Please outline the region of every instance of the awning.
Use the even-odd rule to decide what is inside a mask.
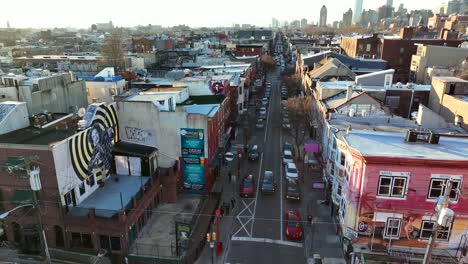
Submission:
[[[19,204],[31,204],[32,202],[32,194],[33,196],[32,190],[22,190],[16,189],[18,190],[15,190],[14,194],[11,200],[12,203]]]

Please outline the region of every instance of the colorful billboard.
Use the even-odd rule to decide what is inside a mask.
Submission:
[[[181,144],[182,166],[182,171],[184,183],[184,189],[194,192],[203,193],[205,189],[205,169],[204,144],[205,146],[204,129],[196,129],[182,128],[180,132],[181,136]]]

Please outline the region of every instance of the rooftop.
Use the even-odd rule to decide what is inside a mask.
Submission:
[[[405,142],[405,133],[394,133],[356,130],[353,130],[344,136],[346,143],[351,147],[357,150],[365,157],[383,157],[406,158],[410,158],[430,160],[454,160],[452,161],[468,160],[468,138],[458,138],[440,137],[439,144],[415,143],[409,143]]]
[[[165,99],[172,98],[173,96],[173,94],[161,93],[148,93],[150,94],[142,93],[144,94],[140,94],[132,95],[130,96],[125,99],[127,101],[152,101],[150,102],[156,101],[167,100]]]
[[[14,59],[17,60],[86,60],[91,61],[96,60],[100,60],[103,58],[100,56],[72,56],[54,55],[34,55],[36,56],[20,57]]]
[[[394,84],[390,87],[378,86],[368,86],[356,85],[355,82],[343,81],[336,81],[334,82],[319,82],[320,87],[323,89],[346,89],[348,85],[353,85],[353,89],[362,91],[371,92],[391,90],[398,91],[409,91],[413,90],[418,91],[431,91],[432,85],[406,84]]]
[[[184,106],[185,109],[188,114],[198,114],[205,115],[211,118],[212,117],[216,114],[220,107],[220,105],[218,104],[206,104],[204,105],[190,105]]]
[[[96,216],[110,218],[116,214],[119,210],[127,207],[131,202],[132,198],[136,196],[142,187],[149,181],[150,177],[138,176],[122,176],[114,175],[105,181],[105,185],[95,191],[82,202],[78,206],[74,207],[70,210],[69,214],[75,216],[85,216],[89,213],[87,209],[94,208]]]
[[[447,76],[434,76],[433,79],[437,79],[443,82],[451,82],[464,83],[468,83],[468,81],[465,80],[457,77]]]
[[[182,103],[182,105],[197,105],[216,104],[220,104],[223,102],[224,98],[219,96],[211,95],[208,95],[204,96],[190,96],[189,99]]]
[[[68,126],[66,129],[62,126],[58,127],[53,127],[44,129],[32,127],[32,126],[14,131],[6,134],[0,135],[0,144],[13,144],[36,145],[42,145],[47,146],[52,143],[61,141],[75,134],[77,130],[77,126],[76,125],[72,126]],[[66,114],[54,114],[54,120],[66,116]]]

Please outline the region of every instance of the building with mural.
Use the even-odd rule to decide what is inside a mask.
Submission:
[[[2,211],[10,210],[18,205],[31,203],[32,193],[28,178],[25,172],[25,165],[40,170],[40,179],[43,189],[38,193],[40,215],[46,235],[47,241],[50,247],[75,251],[94,252],[103,249],[112,254],[114,263],[121,263],[128,250],[128,246],[137,236],[151,215],[150,211],[163,201],[169,202],[171,197],[166,191],[175,193],[175,189],[166,188],[168,179],[176,179],[177,169],[161,169],[158,164],[158,153],[156,148],[123,140],[121,128],[115,104],[90,104],[85,114],[78,123],[75,115],[59,116],[42,126],[30,126],[0,135],[0,162],[6,169],[0,171],[0,189],[2,196],[6,202],[2,204]],[[40,249],[38,233],[31,212],[24,208],[13,212],[3,224],[7,240],[17,243],[24,252],[38,254]],[[11,118],[8,114],[5,119]],[[134,130],[141,129],[135,126]]]
[[[448,208],[455,212],[452,217],[444,218],[439,224],[433,256],[441,263],[451,263],[453,257],[460,256],[467,243],[468,209],[465,192],[468,187],[466,176],[468,172],[468,140],[465,136],[409,130],[407,134],[382,132],[350,130],[342,137],[346,149],[342,152],[343,174],[342,196],[339,206],[340,231],[344,239],[345,245],[349,245],[348,252],[353,251],[368,256],[385,253],[395,257],[411,253],[414,259],[422,259],[433,227],[437,220],[435,206],[439,197],[447,194],[449,198]],[[450,192],[446,187],[449,180],[453,183]]]

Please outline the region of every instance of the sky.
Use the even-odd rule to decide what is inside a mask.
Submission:
[[[19,1],[7,0],[2,2],[2,11],[9,10],[8,12],[0,12],[0,28],[6,27],[8,21],[11,27],[22,28],[32,27],[37,28],[71,27],[82,28],[88,28],[94,23],[101,23],[111,21],[117,26],[156,25],[169,26],[183,24],[193,27],[231,26],[235,23],[242,24],[250,24],[258,26],[269,26],[273,17],[283,21],[299,20],[305,17],[309,21],[318,21],[321,5],[326,4],[328,11],[328,18],[327,23],[331,23],[336,20],[341,20],[342,14],[350,8],[354,8],[354,0],[297,0],[293,1],[265,0],[239,0],[233,1],[211,0],[138,0],[134,1],[122,0],[84,0],[74,1],[52,0],[27,0]],[[423,8],[432,10],[443,2],[442,0],[393,0],[395,8],[402,2],[408,10],[419,9]],[[386,0],[364,0],[363,9],[374,9],[385,4]]]

